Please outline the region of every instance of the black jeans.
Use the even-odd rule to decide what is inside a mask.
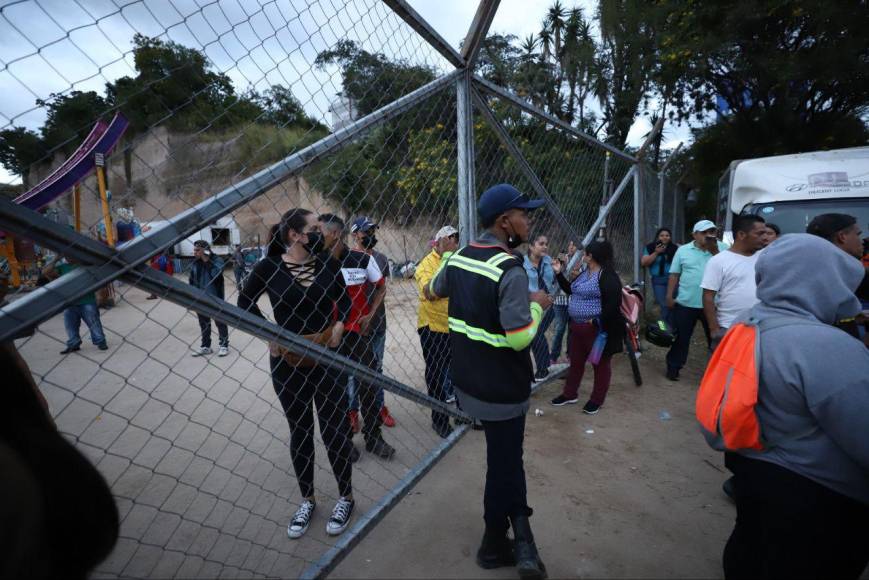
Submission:
[[[350,426],[346,418],[346,400],[343,384],[339,383],[340,376],[329,372],[322,366],[303,368],[290,366],[281,357],[270,357],[273,385],[280,401],[289,425],[291,434],[290,445],[291,458],[303,498],[314,494],[315,449],[314,444],[314,418],[311,403],[316,404],[321,434],[341,496],[349,496],[352,492],[351,437]]]
[[[446,401],[445,386],[451,360],[451,347],[448,333],[430,331],[430,327],[426,326],[418,329],[425,365],[425,379],[427,387],[428,395],[440,401]],[[441,427],[449,423],[449,416],[433,409],[431,412],[432,422],[435,427]]]
[[[697,320],[701,321],[707,340],[707,346],[711,348],[711,340],[709,327],[702,308],[690,308],[677,303],[671,313],[672,323],[677,334],[676,339],[669,351],[666,358],[668,369],[677,371],[684,367],[688,357],[690,342]]]
[[[201,334],[201,347],[210,348],[211,346],[211,318],[205,316],[197,313]],[[224,323],[215,321],[218,330],[219,344],[222,347],[228,347],[228,328]]]
[[[509,517],[521,515],[531,515],[531,510],[527,504],[527,491],[523,460],[523,449],[525,422],[525,415],[502,421],[482,421],[487,444],[487,468],[484,501],[484,519],[488,527],[505,528]]]
[[[360,409],[363,419],[362,431],[366,441],[373,436],[379,436],[382,422],[380,415],[380,406],[377,402],[377,396],[378,386],[360,377],[355,377],[356,389],[360,404]],[[375,371],[379,371],[380,363],[372,347],[372,336],[364,336],[356,332],[347,332],[343,337],[342,342],[338,350],[339,353]],[[346,386],[350,376],[345,374],[340,383]],[[346,387],[344,393],[346,401]]]
[[[728,580],[747,578],[858,578],[869,562],[869,507],[787,469],[765,461],[746,458],[737,454],[727,453],[724,462],[734,474],[734,488],[737,507],[736,525],[725,547],[723,558],[725,576]]]

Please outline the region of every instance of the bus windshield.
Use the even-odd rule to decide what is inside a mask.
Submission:
[[[845,198],[839,199],[808,200],[752,204],[745,207],[741,214],[756,214],[763,217],[765,221],[777,225],[781,230],[782,234],[793,233],[805,233],[806,227],[813,218],[819,215],[829,213],[838,213],[851,215],[857,219],[857,223],[862,231],[864,236],[869,235],[869,199],[863,198]]]

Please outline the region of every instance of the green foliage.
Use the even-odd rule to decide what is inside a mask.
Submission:
[[[107,101],[113,106],[121,108],[130,121],[131,134],[141,133],[158,124],[165,124],[174,131],[191,132],[206,129],[220,129],[255,120],[264,112],[253,98],[237,96],[230,80],[226,75],[212,71],[204,54],[197,50],[179,44],[137,34],[133,39],[136,77],[126,76],[106,85]]]
[[[0,131],[0,162],[11,172],[26,178],[28,168],[45,157],[47,152],[43,141],[37,133],[20,127]]]
[[[307,115],[301,104],[289,88],[273,85],[258,98],[258,102],[264,113],[262,121],[268,124],[280,127],[303,127],[323,130],[327,129],[320,123]]]
[[[717,180],[731,160],[864,145],[869,141],[865,118],[869,109],[869,43],[865,42],[869,18],[869,5],[862,1],[824,2],[817,0],[727,0],[719,2],[668,2],[667,26],[662,42],[662,62],[670,63],[675,117],[705,119],[715,108],[716,96],[726,101],[729,112],[718,115],[713,123],[696,131],[691,154],[692,182],[700,193],[700,211],[709,211],[717,194]]]
[[[435,72],[430,68],[399,61],[391,61],[382,54],[365,51],[356,42],[349,40],[342,40],[332,49],[319,53],[314,63],[320,70],[329,65],[338,65],[341,71],[344,94],[349,97],[360,115],[366,115],[435,79]]]
[[[256,169],[273,163],[324,137],[328,133],[322,128],[310,129],[296,126],[286,127],[280,127],[272,125],[253,124],[245,128],[236,142],[235,154],[248,170]],[[234,132],[228,132],[224,134],[216,134],[211,137],[226,141],[238,135]]]

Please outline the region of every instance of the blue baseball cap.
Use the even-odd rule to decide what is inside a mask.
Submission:
[[[377,227],[377,224],[367,217],[363,216],[354,220],[351,225],[350,233],[355,233],[359,231],[364,232]]]
[[[531,210],[540,208],[546,202],[543,200],[532,200],[511,185],[503,183],[494,186],[486,190],[481,196],[478,203],[478,214],[481,220],[485,223],[493,220],[498,216],[509,210],[514,208]]]

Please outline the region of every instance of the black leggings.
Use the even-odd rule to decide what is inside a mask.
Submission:
[[[291,433],[290,448],[293,465],[303,497],[311,497],[314,493],[314,469],[315,463],[314,440],[314,420],[311,402],[316,404],[321,433],[338,487],[341,496],[348,496],[352,494],[351,438],[350,426],[347,417],[345,389],[336,380],[334,373],[329,373],[321,366],[304,368],[289,366],[282,358],[270,357],[273,385],[282,405]]]

